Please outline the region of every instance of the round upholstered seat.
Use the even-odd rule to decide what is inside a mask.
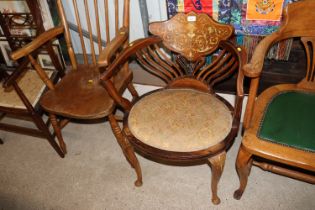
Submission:
[[[144,97],[135,104],[131,110],[128,117],[128,127],[133,136],[142,142],[150,146],[163,150],[179,152],[189,152],[201,150],[215,145],[224,139],[230,132],[232,125],[232,117],[231,112],[227,106],[213,95],[190,89],[167,89],[169,90],[158,91]]]

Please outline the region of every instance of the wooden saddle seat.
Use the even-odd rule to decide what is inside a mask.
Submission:
[[[125,112],[123,131],[128,140],[140,154],[155,160],[175,164],[189,164],[210,162],[212,170],[212,201],[215,205],[221,201],[217,195],[217,185],[223,170],[227,149],[232,143],[238,131],[243,94],[243,75],[241,69],[246,57],[245,51],[235,46],[228,40],[233,34],[234,30],[232,26],[218,23],[206,14],[198,14],[191,12],[187,14],[179,13],[168,21],[151,23],[149,27],[150,31],[153,36],[135,41],[129,45],[101,76],[102,83],[115,101]],[[135,57],[142,68],[163,81],[165,86],[155,91],[146,94],[132,101],[122,97],[112,81],[113,77],[119,73],[119,66],[125,65],[131,57]],[[214,92],[213,86],[232,75],[237,75],[237,93],[234,107]]]
[[[69,118],[84,119],[98,119],[107,116],[115,110],[115,103],[104,89],[99,80],[100,74],[98,67],[94,65],[78,65],[78,69],[75,71],[71,71],[67,74],[64,77],[60,82],[56,84],[54,90],[49,90],[41,97],[40,104],[48,112]],[[125,78],[116,79],[115,85],[120,92],[124,91],[126,88],[125,82],[132,79],[130,73],[121,76]]]
[[[256,49],[250,62],[244,66],[244,73],[251,78],[251,82],[249,96],[244,119],[244,134],[236,162],[236,166],[240,181],[240,188],[234,192],[235,199],[240,199],[245,189],[252,165],[255,165],[265,170],[273,172],[315,184],[315,123],[314,125],[315,113],[314,109],[315,101],[315,86],[314,77],[315,67],[314,65],[315,27],[304,23],[311,22],[314,18],[315,2],[310,0],[306,0],[290,4],[284,9],[283,23],[278,31],[268,36],[260,42]],[[265,56],[273,45],[280,41],[290,38],[298,39],[305,50],[306,65],[305,76],[301,81],[295,84],[281,84],[272,86],[267,89],[258,95],[257,90],[263,67]]]

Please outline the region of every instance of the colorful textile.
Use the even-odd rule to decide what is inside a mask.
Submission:
[[[285,0],[248,0],[247,6],[246,17],[247,20],[259,20],[276,21],[280,21],[282,12],[283,4]]]
[[[186,13],[187,13],[191,11],[201,12],[209,14],[211,17],[212,15],[212,10],[213,12],[212,5],[212,0],[184,0],[184,9]]]
[[[265,36],[270,34],[276,31],[279,27],[281,23],[281,20],[283,9],[288,3],[294,2],[299,0],[239,0],[242,1],[241,14],[242,18],[241,19],[241,30],[237,31],[239,34],[250,35],[261,36]],[[255,5],[262,2],[262,1],[270,4],[274,2],[275,6],[273,11],[268,13],[268,18],[266,15],[263,19],[262,15],[254,14],[253,11],[248,11],[248,8],[256,7]],[[271,20],[274,19],[274,18],[279,20]],[[281,7],[279,6],[282,5]],[[273,15],[270,14],[272,13]]]
[[[254,48],[263,37],[276,31],[280,26],[283,9],[287,4],[300,0],[167,0],[169,17],[170,18],[178,12],[187,12],[192,11],[199,12],[204,12],[213,17],[213,19],[219,22],[233,25],[235,29],[236,41],[239,45],[244,45],[248,52],[250,58]],[[268,55],[268,57],[283,60],[288,58],[289,56],[292,41],[288,41],[279,44],[272,48],[271,52]]]
[[[167,0],[167,4],[168,18],[170,18],[176,14],[178,10],[178,5],[177,0]]]
[[[219,17],[218,21],[222,23],[228,23],[233,25],[235,29],[236,34],[242,34],[242,28],[241,24],[242,16],[242,5],[243,0],[218,0],[219,4],[218,11],[219,9]]]

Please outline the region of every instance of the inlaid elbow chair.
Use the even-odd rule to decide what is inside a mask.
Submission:
[[[228,39],[232,36],[234,31],[232,26],[217,23],[206,14],[197,14],[192,12],[188,14],[178,14],[168,21],[153,23],[149,26],[150,31],[154,36],[138,40],[130,44],[113,63],[109,65],[101,77],[104,86],[115,101],[115,103],[124,109],[125,113],[123,130],[124,134],[137,151],[147,157],[164,162],[179,164],[207,162],[212,166],[212,200],[215,205],[221,202],[217,194],[217,185],[223,170],[226,155],[226,151],[232,143],[238,132],[243,95],[243,75],[240,70],[246,58],[245,51],[240,48],[236,48]],[[144,95],[135,101],[130,101],[123,97],[113,83],[113,78],[120,73],[120,67],[126,64],[129,58],[135,56],[140,65],[146,70],[164,81],[166,85],[162,88]],[[237,92],[234,107],[214,92],[214,85],[236,73],[237,75]],[[171,50],[172,56],[168,54]]]
[[[245,131],[236,162],[236,166],[240,181],[240,187],[234,194],[234,198],[240,199],[246,187],[248,178],[252,165],[255,165],[263,169],[283,175],[315,184],[315,146],[315,80],[315,24],[307,24],[313,22],[315,17],[315,1],[311,0],[304,0],[304,1],[293,3],[288,5],[284,12],[283,23],[279,30],[263,39],[256,48],[250,63],[244,66],[244,72],[246,76],[251,77],[251,82],[249,96],[244,121],[244,127]],[[261,94],[257,95],[257,91],[259,82],[262,72],[265,56],[272,45],[280,41],[290,38],[299,39],[305,49],[306,63],[305,77],[301,81],[296,84],[282,84],[273,86],[265,90]]]
[[[71,2],[67,0],[67,9],[74,12],[78,35],[77,39],[74,38],[76,34],[71,34],[68,24],[66,15],[61,0],[57,0],[58,9],[61,20],[61,25],[50,30],[42,34],[31,43],[13,53],[12,58],[16,60],[26,56],[29,59],[40,77],[50,89],[40,98],[40,104],[49,115],[50,121],[54,130],[63,154],[67,154],[67,149],[62,134],[61,130],[71,119],[88,120],[100,119],[107,117],[115,135],[127,159],[135,169],[138,167],[136,157],[133,152],[133,150],[121,136],[120,128],[114,114],[116,106],[114,102],[100,83],[100,72],[98,65],[107,66],[124,47],[128,45],[129,35],[129,10],[130,4],[129,0],[124,0],[123,5],[119,5],[120,1],[95,1],[91,5],[85,0],[79,1],[75,0]],[[64,35],[71,64],[67,73],[56,85],[52,83],[33,57],[33,53],[40,47],[62,35]],[[130,82],[133,79],[127,65],[122,68],[121,73],[115,77],[113,81],[120,94],[128,88],[133,93],[134,88]],[[79,48],[79,52],[83,53],[83,63],[78,60],[74,52],[73,44]],[[101,16],[98,11],[105,11]],[[89,38],[88,40],[83,36],[87,34]],[[102,45],[106,41],[106,48]],[[91,26],[94,21],[95,26]],[[110,23],[114,20],[114,24]],[[113,17],[109,15],[114,14]]]

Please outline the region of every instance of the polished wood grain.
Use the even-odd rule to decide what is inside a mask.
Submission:
[[[315,7],[315,2],[310,0],[306,0],[300,2],[289,4],[284,12],[284,22],[278,31],[268,36],[263,40],[259,44],[255,50],[252,58],[250,62],[244,66],[244,72],[246,76],[251,77],[251,83],[248,101],[245,114],[244,123],[244,134],[241,147],[240,147],[236,163],[237,170],[240,180],[240,187],[234,194],[234,198],[240,199],[246,187],[251,166],[255,165],[265,170],[271,171],[279,174],[306,181],[315,184],[315,178],[314,174],[315,170],[315,154],[313,153],[261,140],[257,135],[265,109],[273,98],[280,92],[292,90],[306,92],[315,92],[314,69],[314,65],[315,59],[314,55],[315,37],[315,25],[304,24],[315,19],[314,11]],[[263,67],[265,56],[271,46],[277,42],[292,37],[299,38],[304,46],[307,63],[305,72],[305,78],[296,84],[284,84],[273,86],[267,89],[259,95],[257,93],[259,83]]]
[[[101,76],[102,83],[117,105],[125,111],[123,131],[128,140],[139,153],[151,159],[165,163],[178,164],[182,164],[209,163],[212,169],[212,203],[219,204],[220,200],[217,194],[217,186],[223,170],[226,155],[226,151],[231,145],[238,131],[243,97],[243,80],[244,76],[241,69],[246,60],[246,52],[240,47],[238,48],[229,42],[228,38],[232,36],[233,30],[232,26],[220,24],[214,21],[207,14],[197,14],[192,12],[188,14],[179,14],[169,21],[153,23],[150,26],[151,33],[155,35],[135,41],[125,48],[119,56],[109,65]],[[191,89],[203,93],[210,94],[218,99],[227,107],[232,118],[232,127],[226,138],[213,146],[196,151],[185,152],[171,151],[154,147],[144,143],[141,139],[137,139],[129,129],[128,120],[129,114],[134,105],[141,101],[145,97],[160,91],[173,89]],[[134,88],[129,89],[133,96],[137,98],[136,100],[129,100],[123,97],[117,88],[115,88],[114,77],[121,72],[121,66],[126,64],[131,57],[135,57],[137,61],[145,70],[163,81],[165,85],[162,89],[148,93],[139,97]],[[234,107],[221,97],[215,94],[213,86],[235,74],[237,77],[237,91],[236,100]],[[191,38],[194,37],[200,41],[199,45]],[[216,29],[223,33],[208,32]],[[188,42],[182,45],[180,40],[185,40]],[[205,59],[211,55],[211,62]],[[187,21],[187,18],[194,20],[196,22]],[[175,37],[184,37],[177,40]],[[174,53],[170,56],[168,52]],[[207,42],[208,39],[214,42]],[[138,173],[142,173],[139,168]],[[191,45],[187,43],[195,43]]]
[[[163,41],[163,44],[173,51],[181,53],[183,56],[189,60],[194,60],[209,53],[218,47],[219,41],[223,40],[227,40],[233,34],[234,30],[232,26],[228,25],[223,25],[216,22],[206,14],[202,14],[197,16],[194,12],[191,12],[186,15],[181,13],[174,18],[169,21],[162,23],[156,23],[150,24],[149,29],[152,34],[162,37]]]
[[[12,58],[16,60],[25,57],[29,59],[42,81],[48,86],[49,90],[41,97],[40,104],[49,115],[50,122],[54,130],[58,144],[52,139],[56,146],[63,156],[72,148],[67,148],[62,133],[62,129],[71,119],[88,120],[107,118],[126,158],[133,168],[135,168],[137,175],[136,186],[142,185],[141,169],[132,147],[123,134],[115,116],[116,105],[108,93],[100,83],[99,79],[101,73],[117,56],[121,51],[129,42],[129,11],[130,5],[129,0],[119,1],[114,1],[115,10],[113,16],[108,8],[111,1],[104,0],[104,11],[100,10],[99,5],[100,1],[96,0],[92,2],[85,0],[73,0],[70,4],[73,8],[76,24],[78,27],[79,43],[75,43],[81,48],[83,55],[84,63],[82,64],[76,59],[76,55],[74,51],[72,36],[70,32],[67,20],[67,15],[65,11],[61,0],[57,0],[57,4],[61,22],[60,26],[58,26],[42,34],[26,46],[16,51],[12,54]],[[63,35],[65,38],[66,44],[71,64],[68,68],[69,70],[65,76],[56,84],[49,80],[45,72],[37,62],[33,54],[38,48]],[[132,79],[132,74],[127,65],[123,65],[119,73],[113,78],[113,85],[121,95],[126,89],[135,90],[131,83]],[[86,43],[87,39],[83,37],[84,22],[86,24],[90,40]],[[109,20],[113,20],[115,25],[113,33],[110,33]],[[102,46],[102,30],[106,36],[106,46]],[[107,26],[100,25],[100,18],[105,17]],[[123,3],[123,10],[119,11],[119,7],[118,3]],[[94,43],[93,37],[96,32],[98,40]],[[84,7],[84,10],[79,10],[79,6]],[[116,34],[113,38],[109,34]]]

